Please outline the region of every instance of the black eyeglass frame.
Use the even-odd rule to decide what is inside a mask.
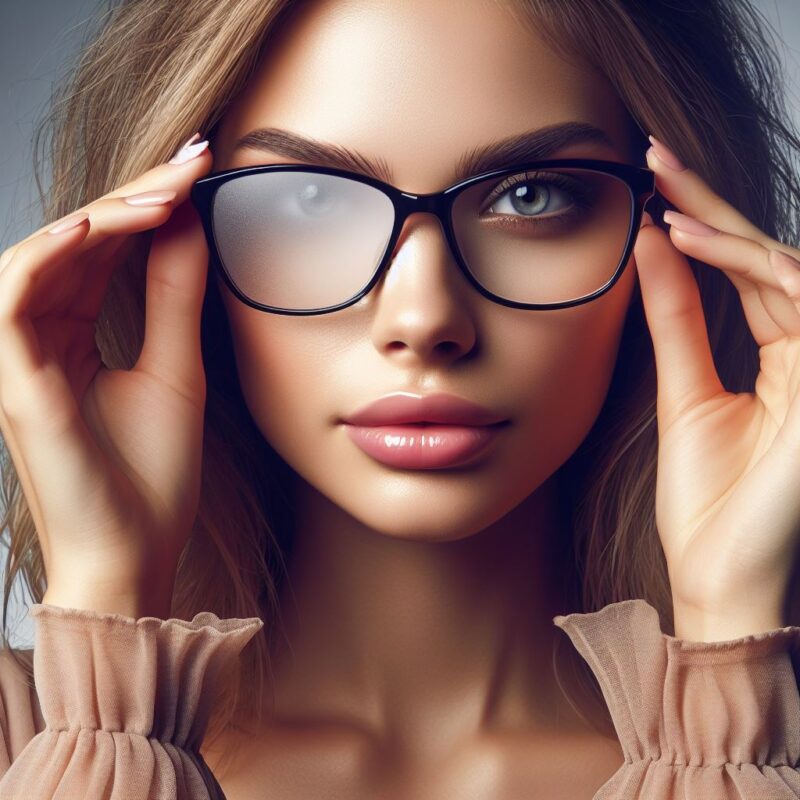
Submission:
[[[619,279],[631,255],[646,203],[655,193],[655,173],[648,168],[626,163],[598,159],[568,158],[524,162],[468,177],[438,192],[418,195],[401,190],[374,177],[337,168],[302,164],[275,164],[238,168],[213,173],[196,181],[191,188],[190,197],[201,219],[209,249],[211,264],[221,275],[225,283],[237,298],[252,308],[271,313],[306,316],[328,313],[348,307],[367,295],[379,280],[390,261],[398,238],[408,216],[416,212],[430,212],[438,217],[455,260],[464,275],[480,294],[493,301],[508,307],[532,310],[546,310],[570,307],[590,302],[610,290]],[[216,191],[225,183],[247,175],[283,171],[308,172],[342,177],[368,185],[382,192],[394,205],[394,223],[384,253],[370,280],[355,296],[340,304],[316,309],[289,309],[261,304],[241,292],[227,272],[218,251],[213,228],[213,202]],[[526,171],[545,170],[557,168],[584,168],[613,176],[625,183],[632,199],[630,224],[625,248],[619,264],[609,281],[593,293],[572,300],[553,303],[524,303],[496,295],[484,287],[470,271],[461,253],[452,225],[452,207],[459,194],[476,183]]]

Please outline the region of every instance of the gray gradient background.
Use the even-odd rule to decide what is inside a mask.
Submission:
[[[87,20],[97,8],[107,4],[96,0],[0,0],[0,87],[3,111],[0,124],[0,251],[42,225],[32,169],[32,140],[35,123],[46,114],[53,80],[61,75],[75,54],[84,36]],[[761,10],[782,39],[781,52],[787,71],[789,100],[800,125],[800,0],[754,0],[754,4]],[[19,602],[30,603],[30,597],[23,597],[22,587],[18,584],[12,593],[10,608],[12,623],[11,645],[15,647],[33,647],[33,624]],[[0,568],[5,558],[5,548],[0,548]]]

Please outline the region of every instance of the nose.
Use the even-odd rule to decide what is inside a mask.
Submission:
[[[429,212],[414,212],[406,219],[386,270],[367,298],[374,306],[372,337],[377,349],[408,367],[414,363],[455,360],[472,350],[476,341],[474,304],[483,300],[457,266],[439,217]]]

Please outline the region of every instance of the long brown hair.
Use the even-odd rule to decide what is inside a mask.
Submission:
[[[766,233],[788,243],[798,242],[798,182],[794,162],[800,143],[787,111],[780,64],[767,23],[747,0],[559,0],[511,0],[503,4],[565,56],[590,65],[609,79],[628,109],[643,154],[648,144],[643,130],[666,142],[719,193]],[[62,82],[34,138],[34,170],[45,222],[62,216],[170,157],[176,145],[198,130],[213,141],[215,125],[252,74],[276,24],[299,0],[137,0],[112,4],[97,18],[73,70]],[[219,694],[206,736],[209,743],[230,726],[258,725],[264,691],[270,689],[269,654],[282,629],[277,599],[291,545],[291,509],[286,492],[289,470],[264,439],[249,414],[239,388],[227,323],[214,281],[209,281],[203,314],[202,343],[208,383],[202,497],[193,535],[180,560],[171,614],[187,620],[208,609],[223,617],[261,616],[266,625],[240,656],[239,670]],[[653,351],[637,287],[633,297],[607,399],[594,427],[560,473],[563,507],[574,535],[564,555],[576,564],[571,611],[592,611],[618,600],[641,597],[658,609],[665,632],[674,631],[669,580],[654,521],[657,434]],[[752,391],[758,369],[757,346],[748,329],[735,288],[719,269],[690,260],[700,287],[712,349],[724,386],[731,391]],[[133,237],[121,258],[97,325],[97,340],[106,366],[129,369],[138,357],[144,333],[144,272],[151,231]],[[8,646],[8,603],[14,581],[21,574],[34,601],[39,603],[47,586],[38,539],[13,463],[5,452],[2,484],[9,553],[4,575],[3,644]],[[563,653],[562,667],[577,671],[588,689],[586,702],[604,704],[590,669],[571,651]],[[787,612],[788,624],[800,624],[800,583],[796,575]],[[11,652],[33,685],[30,651]],[[43,188],[42,160],[51,166],[51,183]],[[614,736],[608,716],[603,733]],[[658,220],[658,197],[650,209]]]

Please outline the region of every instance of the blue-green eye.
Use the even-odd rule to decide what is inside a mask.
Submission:
[[[559,173],[522,173],[505,178],[492,192],[484,203],[482,211],[490,216],[505,217],[505,222],[514,224],[537,223],[565,223],[573,220],[591,206],[592,193],[590,187],[575,179]]]

